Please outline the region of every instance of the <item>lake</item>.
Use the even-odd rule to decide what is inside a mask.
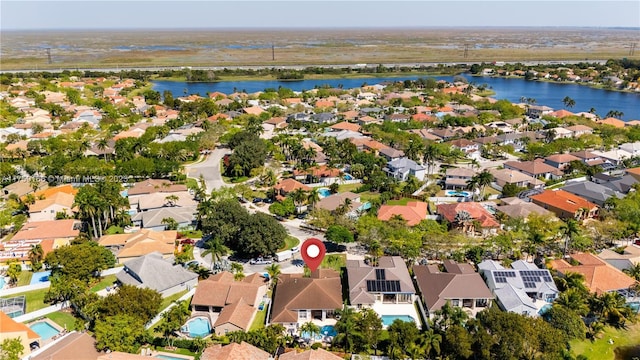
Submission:
[[[498,99],[506,99],[512,102],[520,102],[521,97],[536,99],[536,105],[544,105],[557,109],[565,108],[561,100],[568,96],[575,101],[575,106],[568,110],[572,112],[588,112],[591,108],[595,108],[598,115],[602,117],[610,110],[618,110],[624,113],[623,120],[640,120],[640,93],[628,93],[598,89],[575,84],[562,84],[546,82],[528,81],[520,78],[476,77],[464,74],[468,81],[478,85],[483,84],[497,93],[493,96]],[[392,81],[414,80],[427,76],[391,77],[351,78],[340,78],[332,79],[292,81],[263,80],[249,81],[226,81],[211,83],[194,83],[170,81],[153,81],[153,89],[161,93],[168,89],[176,97],[182,96],[186,94],[198,94],[205,97],[208,92],[220,92],[228,94],[237,91],[256,92],[271,88],[285,87],[297,91],[309,90],[318,87],[327,86],[347,89],[360,87],[365,83],[369,85]],[[433,76],[438,80],[452,81],[454,76]]]

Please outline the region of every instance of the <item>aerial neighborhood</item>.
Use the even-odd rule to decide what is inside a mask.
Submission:
[[[319,87],[301,92],[283,87],[256,92],[190,94],[155,90],[154,81],[160,74],[133,70],[116,73],[66,70],[60,73],[5,73],[0,75],[0,234],[0,358],[7,359],[247,359],[430,359],[575,359],[575,345],[610,336],[615,331],[640,332],[635,324],[640,307],[640,119],[624,121],[621,113],[572,112],[573,98],[559,99],[566,105],[556,110],[525,97],[519,103],[493,97],[492,91],[458,76],[451,82],[427,77],[414,80],[386,81],[354,88]],[[472,74],[577,82],[600,81],[638,91],[639,64],[537,67],[526,71],[492,64],[470,68]],[[318,269],[306,265],[300,250],[308,239],[322,240],[327,252]]]

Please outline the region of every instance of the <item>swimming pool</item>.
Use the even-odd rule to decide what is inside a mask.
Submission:
[[[354,178],[353,176],[347,173],[345,173],[343,178],[345,179],[343,180],[353,180]]]
[[[33,273],[33,274],[30,281],[30,285],[33,285],[49,281],[49,276],[50,278],[51,271],[41,271],[43,272],[39,272]]]
[[[392,324],[396,319],[399,320],[406,322],[411,322],[415,323],[415,322],[414,318],[409,315],[382,315],[381,318],[384,326],[388,326]]]
[[[0,290],[4,288],[2,287],[4,287],[6,283],[4,277],[0,276]]]
[[[51,338],[60,333],[60,331],[53,327],[53,326],[46,322],[42,321],[42,322],[35,323],[29,326],[30,328],[40,336],[43,341]]]
[[[538,312],[539,315],[543,315],[552,308],[552,305],[550,304],[545,304]]]
[[[168,360],[183,360],[187,359],[182,357],[178,357],[167,355],[160,354],[153,357],[156,358]]]
[[[326,325],[321,328],[321,334],[325,336],[330,336],[334,337],[338,334],[337,333],[334,326],[330,325]]]
[[[471,196],[471,193],[467,191],[462,191],[448,190],[444,193],[448,196],[457,197],[467,197]]]
[[[182,331],[188,333],[190,337],[194,338],[197,337],[205,337],[211,333],[211,325],[208,319],[202,317],[198,317],[190,320],[182,327]]]
[[[640,313],[640,302],[632,302],[627,304],[631,309],[637,313]]]
[[[319,196],[323,198],[326,197],[330,196],[331,194],[330,190],[327,188],[321,188],[317,190],[319,191],[318,192]]]

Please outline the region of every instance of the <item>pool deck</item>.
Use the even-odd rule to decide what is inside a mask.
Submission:
[[[35,324],[39,323],[43,323],[43,322],[48,324],[59,332],[58,334],[49,339],[40,341],[40,347],[41,347],[50,343],[54,342],[69,332],[65,329],[59,326],[58,324],[47,318],[41,318],[36,320],[26,324],[26,325],[30,327]]]
[[[143,356],[148,357],[151,359],[155,358],[159,355],[169,356],[170,357],[178,359],[191,360],[195,359],[194,358],[193,356],[184,355],[167,352],[153,350],[149,348],[142,348],[141,351],[140,355]]]
[[[416,326],[420,327],[421,325],[420,316],[419,316],[413,303],[409,304],[391,304],[375,303],[372,307],[373,310],[377,312],[379,316],[405,316],[407,315],[412,317],[416,323]],[[387,326],[382,326],[385,328]]]

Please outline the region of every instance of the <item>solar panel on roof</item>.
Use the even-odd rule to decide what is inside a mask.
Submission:
[[[386,276],[385,269],[375,269],[376,279],[377,280],[386,280]]]
[[[535,283],[531,282],[524,282],[525,289],[526,288],[536,288]]]
[[[495,278],[496,282],[497,283],[506,283],[506,278],[504,277],[497,277]]]
[[[399,292],[401,288],[400,287],[400,282],[397,280],[367,280],[367,291],[372,292]]]

